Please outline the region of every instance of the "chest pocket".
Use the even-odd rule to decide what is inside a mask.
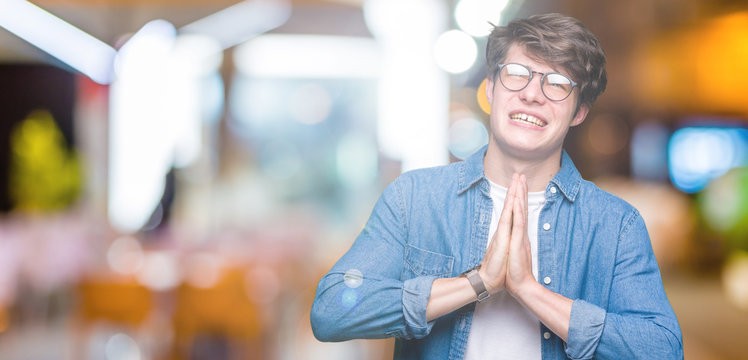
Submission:
[[[403,281],[420,276],[431,276],[444,277],[451,274],[454,262],[454,257],[422,249],[407,244],[405,251],[405,261],[401,277]]]

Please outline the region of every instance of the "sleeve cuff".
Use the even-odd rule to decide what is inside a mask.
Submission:
[[[572,359],[592,359],[601,338],[604,326],[606,314],[605,310],[593,304],[580,300],[575,300],[572,305],[567,343],[566,346],[566,354]]]
[[[422,276],[404,281],[402,300],[405,325],[404,334],[397,334],[401,337],[408,339],[413,338],[422,338],[429,334],[433,326],[433,321],[429,323],[426,320],[426,308],[431,291],[433,281],[438,277],[432,276]]]

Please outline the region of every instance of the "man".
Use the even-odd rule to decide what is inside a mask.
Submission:
[[[595,36],[578,20],[557,14],[546,14],[513,21],[504,27],[495,27],[487,42],[488,73],[486,94],[491,105],[489,145],[463,162],[405,173],[388,186],[376,205],[367,224],[350,249],[320,281],[311,314],[314,336],[323,341],[340,341],[355,338],[396,337],[395,359],[660,359],[683,358],[680,328],[666,296],[643,220],[635,208],[583,179],[561,146],[569,128],[583,122],[593,103],[606,87],[605,56]]]

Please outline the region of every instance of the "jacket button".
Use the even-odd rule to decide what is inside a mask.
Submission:
[[[545,339],[547,340],[550,339],[551,336],[549,332],[548,333],[547,331],[543,333],[544,340]]]
[[[547,276],[543,279],[544,284],[546,284],[547,285],[551,283],[551,278]]]
[[[557,190],[556,187],[551,187],[550,190],[551,193],[554,194],[558,191]]]
[[[544,223],[543,225],[543,229],[547,231],[548,230],[550,230],[551,226],[549,223]]]

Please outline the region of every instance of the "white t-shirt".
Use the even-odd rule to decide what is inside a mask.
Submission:
[[[505,290],[492,296],[483,302],[477,303],[474,314],[466,351],[465,358],[470,360],[485,359],[541,359],[541,351],[539,321],[536,316],[526,309]],[[539,214],[546,200],[544,192],[529,192],[528,197],[528,237],[530,242],[532,255],[532,271],[536,280],[538,275],[537,254],[537,234]],[[493,213],[487,243],[489,243],[494,235],[505,200],[507,189],[494,183],[490,182],[491,188],[490,194],[493,201]]]

